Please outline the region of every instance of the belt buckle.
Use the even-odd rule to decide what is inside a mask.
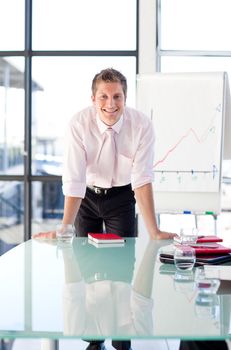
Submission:
[[[94,190],[96,194],[101,194],[101,189],[100,189],[96,187],[95,186]]]
[[[99,195],[103,194],[106,195],[108,191],[108,189],[101,188],[95,187],[94,188],[94,192]]]

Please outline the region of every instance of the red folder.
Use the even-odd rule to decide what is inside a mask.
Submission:
[[[226,247],[220,244],[216,243],[210,244],[212,245],[206,244],[203,245],[203,242],[201,245],[197,243],[196,245],[190,245],[195,249],[196,255],[207,254],[214,254],[219,255],[217,254],[231,253],[231,249],[230,247]]]
[[[212,235],[208,236],[199,236],[197,240],[197,243],[201,243],[214,242],[222,242],[223,240],[222,238],[215,236]]]

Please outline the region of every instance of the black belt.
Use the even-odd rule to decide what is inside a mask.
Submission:
[[[123,191],[126,189],[127,189],[131,188],[131,184],[127,184],[129,185],[122,186],[118,186],[110,188],[103,188],[96,186],[87,186],[88,189],[92,192],[93,192],[98,195],[105,195],[114,193],[118,192]]]

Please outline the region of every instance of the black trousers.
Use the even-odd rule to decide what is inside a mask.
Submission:
[[[82,201],[78,214],[75,221],[75,227],[77,236],[83,237],[87,237],[88,232],[100,233],[104,231],[117,234],[123,237],[135,237],[137,233],[135,217],[135,200],[134,193],[131,188],[131,184],[126,186],[116,187],[111,189],[105,194],[95,194],[92,189],[87,188],[85,197]]]
[[[75,221],[75,228],[77,236],[86,237],[89,232],[101,233],[105,230],[106,232],[115,233],[123,237],[133,237],[137,236],[137,232],[135,216],[135,200],[134,193],[131,188],[131,184],[126,186],[116,187],[111,189],[105,194],[104,192],[97,194],[91,189],[87,188],[85,197],[82,201],[78,214]],[[131,347],[131,341],[129,340],[124,341],[116,340],[112,340],[112,346],[118,350],[129,350]],[[104,341],[91,340],[89,344],[99,344]]]

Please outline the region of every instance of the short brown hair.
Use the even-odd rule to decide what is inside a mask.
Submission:
[[[97,83],[101,81],[108,82],[117,82],[121,83],[122,87],[125,97],[127,96],[127,82],[126,78],[123,74],[116,70],[112,68],[107,68],[96,74],[92,82],[92,92],[93,96],[95,95],[97,88]]]

